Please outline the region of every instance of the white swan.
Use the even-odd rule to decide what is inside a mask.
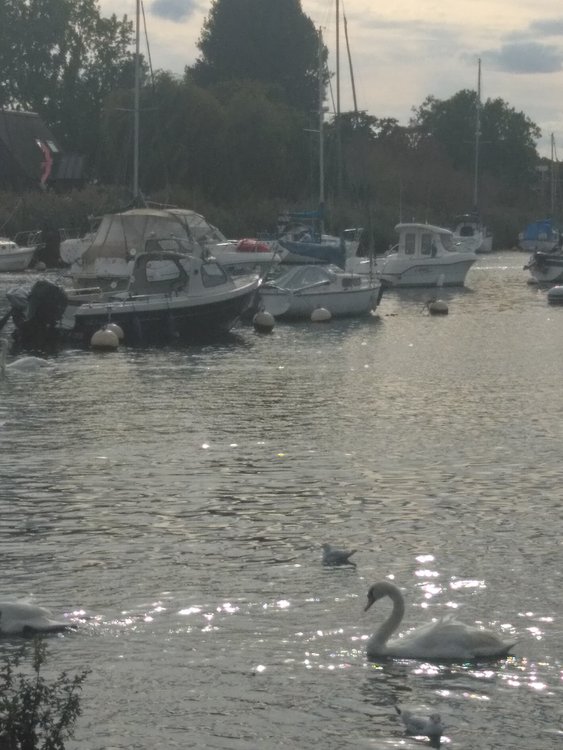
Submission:
[[[5,377],[7,372],[12,372],[20,374],[28,374],[33,373],[42,368],[51,366],[49,362],[43,358],[32,356],[27,356],[21,357],[7,364],[6,359],[8,348],[8,343],[6,339],[0,339],[0,378]]]
[[[464,624],[448,616],[430,623],[391,641],[388,640],[401,623],[405,610],[404,599],[398,587],[389,581],[374,583],[369,590],[365,612],[375,602],[384,597],[389,596],[393,603],[392,613],[367,643],[367,659],[376,659],[380,657],[389,657],[423,659],[470,660],[486,659],[506,656],[517,641],[505,641],[496,633],[490,630]]]
[[[72,625],[66,622],[53,619],[50,611],[40,606],[22,602],[0,602],[0,635],[22,635],[27,636],[39,633],[51,633],[74,629]]]
[[[414,735],[423,735],[432,738],[438,738],[444,733],[444,726],[441,720],[441,716],[437,713],[433,713],[427,716],[413,713],[414,712],[394,706],[401,719],[405,727],[406,733]]]
[[[357,550],[346,550],[334,548],[330,544],[326,543],[322,545],[323,555],[322,559],[323,565],[331,566],[350,565],[356,567],[356,563],[349,559]]]

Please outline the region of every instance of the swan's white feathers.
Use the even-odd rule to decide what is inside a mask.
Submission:
[[[368,602],[366,609],[379,599],[389,595],[393,602],[393,612],[367,643],[367,655],[370,660],[383,656],[401,658],[459,660],[472,660],[505,657],[516,642],[504,640],[497,632],[460,622],[450,615],[410,631],[400,637],[388,640],[390,635],[399,627],[404,611],[404,602],[400,589],[390,582],[386,581],[372,586],[368,594]]]
[[[71,627],[67,622],[54,619],[50,611],[40,606],[22,602],[0,602],[0,635],[24,635],[38,633],[60,632]]]

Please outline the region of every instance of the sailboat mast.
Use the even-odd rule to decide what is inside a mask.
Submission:
[[[474,179],[473,202],[474,210],[477,214],[478,208],[478,198],[479,170],[480,130],[481,106],[481,60],[479,57],[478,62],[477,97],[476,98],[476,117],[475,130]]]
[[[344,13],[343,17],[345,37],[348,60],[352,90],[354,109],[355,114],[358,114],[357,100],[356,93],[354,74],[351,55],[349,42],[347,20],[345,13]]]
[[[550,185],[550,198],[551,202],[550,206],[551,210],[551,217],[554,218],[555,212],[556,179],[555,160],[555,144],[554,135],[552,132],[551,137],[551,158]]]
[[[320,219],[319,223],[321,235],[324,231],[324,215],[325,193],[324,156],[324,95],[323,56],[323,42],[322,31],[319,27],[318,67],[318,80],[319,90],[318,92],[319,100],[318,104],[319,108],[319,215]]]
[[[337,164],[337,186],[338,196],[342,195],[342,152],[340,115],[341,111],[340,94],[340,1],[336,0],[336,132]]]
[[[134,95],[134,112],[133,145],[133,194],[135,200],[138,197],[139,193],[139,122],[140,100],[140,10],[141,0],[136,0],[136,31],[135,54],[135,72]]]

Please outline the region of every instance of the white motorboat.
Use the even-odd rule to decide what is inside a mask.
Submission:
[[[366,274],[356,274],[343,271],[336,266],[304,265],[297,265],[292,267],[273,281],[265,281],[260,290],[260,296],[263,308],[277,318],[310,318],[313,311],[319,308],[326,308],[332,317],[356,316],[368,314],[376,309],[381,297],[383,287],[379,279],[371,278]]]
[[[201,258],[212,256],[231,273],[252,273],[258,271],[264,275],[279,258],[271,248],[254,248],[229,240],[215,227],[207,222],[203,216],[192,210],[176,208],[157,208],[147,207],[104,215],[93,238],[84,244],[84,253],[71,265],[70,274],[73,285],[78,288],[97,286],[105,290],[122,290],[127,286],[136,254],[151,237],[172,237],[184,240],[181,244],[183,250]]]
[[[148,240],[143,252],[135,255],[127,289],[120,292],[105,292],[98,288],[80,289],[66,289],[42,279],[25,294],[18,288],[8,293],[17,340],[25,347],[57,338],[87,346],[93,334],[109,323],[116,323],[123,329],[125,344],[138,345],[209,340],[230,330],[238,320],[255,302],[261,278],[257,275],[231,277],[216,260],[199,258],[187,253],[186,240],[167,238]]]
[[[15,272],[27,270],[33,258],[36,248],[35,246],[21,246],[11,239],[0,237],[0,272]]]
[[[390,287],[445,286],[462,286],[469,270],[478,258],[474,252],[459,250],[455,243],[453,232],[445,228],[427,224],[426,223],[399,223],[395,228],[399,235],[399,242],[383,256],[377,259],[376,269],[381,279]]]
[[[466,251],[476,253],[488,253],[492,252],[493,236],[476,213],[470,213],[461,215],[456,217],[453,231],[454,241],[460,251]]]

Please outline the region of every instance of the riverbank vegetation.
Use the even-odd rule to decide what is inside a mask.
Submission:
[[[179,205],[199,211],[231,237],[247,236],[272,229],[280,210],[317,208],[319,163],[318,114],[319,35],[297,0],[214,0],[198,41],[199,59],[180,76],[151,68],[149,55],[144,55],[140,101],[140,184],[145,197],[158,203]],[[88,217],[131,205],[132,195],[124,186],[132,184],[133,27],[127,16],[103,18],[97,0],[7,0],[0,29],[0,106],[36,110],[68,151],[85,154],[88,167],[86,189],[68,194],[36,193],[24,196],[8,192],[0,195],[0,233],[11,234],[50,222],[55,226],[87,230]],[[358,111],[328,114],[325,130],[326,210],[328,228],[335,233],[347,226],[365,226],[367,244],[381,253],[394,238],[393,226],[402,218],[446,224],[472,208],[477,92],[463,89],[446,101],[428,95],[405,126],[381,113]],[[541,134],[536,124],[500,98],[482,102],[479,194],[485,220],[493,230],[499,248],[514,245],[519,228],[548,208],[536,144]],[[42,44],[25,43],[36,34]],[[327,60],[326,48],[321,47],[320,59]],[[328,86],[327,109],[333,110]],[[331,79],[324,66],[325,83]]]

